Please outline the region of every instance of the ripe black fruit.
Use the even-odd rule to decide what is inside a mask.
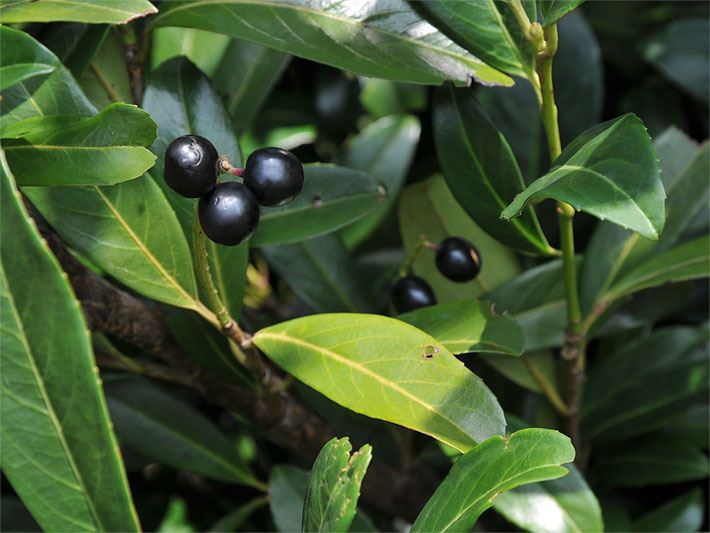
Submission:
[[[215,185],[217,173],[216,167],[218,154],[213,144],[205,138],[197,135],[186,135],[174,139],[165,151],[164,178],[168,185],[180,195],[190,198],[197,198],[209,192]]]
[[[468,241],[459,237],[449,237],[443,241],[439,246],[436,255],[436,264],[440,272],[449,279],[456,282],[466,282],[472,280],[479,274],[482,265],[480,255],[474,245]]]
[[[237,182],[224,182],[216,185],[212,191],[199,199],[198,213],[201,226],[206,236],[216,243],[224,245],[236,245],[249,238],[256,228],[259,220],[259,208],[256,199],[250,190],[242,184]]]
[[[293,154],[285,150],[274,147],[258,149],[248,157],[244,171],[244,182],[252,191],[260,204],[267,206],[276,206],[283,205],[291,201],[301,191],[304,180],[303,166]]]
[[[434,292],[428,283],[423,279],[417,276],[409,275],[398,279],[392,286],[391,291],[391,298],[393,306],[398,313],[405,313],[411,310],[436,304],[437,302]]]

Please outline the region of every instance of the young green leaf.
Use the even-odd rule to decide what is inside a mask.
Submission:
[[[508,437],[494,436],[481,443],[456,461],[450,472],[424,507],[412,527],[411,532],[437,531],[441,532],[470,530],[482,512],[491,507],[499,494],[524,484],[558,478],[567,474],[567,470],[559,465],[571,462],[574,458],[575,452],[568,437],[556,431],[536,428],[522,429]]]
[[[377,228],[394,204],[403,185],[417,146],[421,130],[419,120],[413,115],[386,116],[370,124],[352,139],[345,157],[344,165],[350,168],[366,171],[373,175],[387,191],[388,195],[387,201],[366,217],[341,231],[342,237],[347,247],[352,249],[363,241]]]
[[[3,126],[0,131],[7,159],[20,186],[64,186],[111,185],[139,177],[155,163],[155,157],[147,148],[155,139],[155,124],[147,113],[131,104],[115,103],[92,117],[72,115],[37,116]]]
[[[585,0],[542,0],[540,3],[540,9],[543,21],[543,26],[547,27],[557,22],[561,18],[578,7]]]
[[[464,452],[491,435],[504,433],[505,423],[501,408],[489,389],[442,345],[430,336],[403,322],[382,316],[359,314],[320,314],[292,320],[260,330],[254,336],[254,343],[274,361],[297,378],[339,404],[358,413],[399,424],[432,436]]]
[[[0,7],[0,22],[4,24],[34,22],[44,22],[67,21],[93,23],[125,24],[132,20],[156,13],[157,9],[147,0],[123,0],[109,3],[104,0],[84,0],[80,3],[64,0],[48,0],[42,2],[24,1],[7,3]]]
[[[378,185],[374,177],[368,173],[328,164],[310,164],[304,166],[305,176],[304,186],[298,197],[287,205],[280,207],[262,209],[259,225],[250,242],[253,246],[294,243],[302,240],[332,232],[362,218],[386,200],[387,191]]]
[[[508,74],[532,79],[535,66],[534,54],[508,2],[499,2],[491,0],[451,0],[443,2],[437,2],[417,0],[408,0],[410,5],[425,18],[455,42],[479,57],[489,65]],[[528,14],[534,20],[536,16],[534,3],[532,3],[532,12]]]
[[[664,205],[665,193],[660,179],[657,156],[642,121],[632,114],[628,114],[614,120],[606,122],[592,128],[578,137],[563,150],[550,172],[535,181],[516,197],[501,213],[501,218],[510,219],[519,216],[530,202],[550,198],[566,202],[597,217],[633,230],[650,239],[657,239],[664,225]]]
[[[178,469],[189,470],[218,480],[260,488],[262,486],[239,456],[233,444],[211,421],[189,405],[182,402],[148,381],[129,379],[109,383],[106,387],[107,400],[120,442],[155,460]]]
[[[454,354],[472,352],[499,353],[516,356],[522,354],[524,347],[523,331],[513,318],[495,314],[490,303],[475,300],[446,303],[419,309],[400,315],[398,319],[408,323],[428,333]]]
[[[352,446],[347,438],[332,438],[321,450],[312,468],[304,502],[302,531],[315,532],[347,532],[356,514],[361,484],[371,459],[372,447],[365,445],[351,455]]]
[[[0,428],[3,473],[44,530],[101,530],[138,531],[140,527],[131,499],[125,473],[112,430],[93,359],[87,328],[80,308],[65,275],[26,213],[4,157],[0,150],[1,182],[1,200],[0,219],[3,231],[0,247],[0,304],[2,311],[3,348],[0,352],[3,377]]]
[[[402,0],[397,0],[381,5],[374,1],[347,3],[332,1],[299,0],[287,3],[275,3],[262,0],[237,0],[207,3],[194,1],[170,3],[152,21],[153,26],[177,26],[198,28],[226,34],[309,59],[367,76],[418,83],[439,83],[448,79],[465,85],[471,77],[492,84],[512,85],[511,79],[487,65],[452,42],[435,28],[424,21]],[[280,22],[275,28],[273,22],[275,18]]]
[[[526,252],[549,255],[554,253],[545,238],[532,208],[526,209],[522,217],[510,223],[500,220],[500,211],[521,191],[526,187],[514,156],[507,142],[479,105],[470,89],[457,89],[449,85],[437,90],[434,103],[433,126],[438,158],[449,186],[456,199],[474,221],[493,237],[510,246]]]

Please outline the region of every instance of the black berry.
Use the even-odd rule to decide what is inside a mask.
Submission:
[[[203,230],[207,237],[218,244],[227,245],[236,245],[249,238],[256,228],[259,220],[259,208],[256,199],[250,190],[242,184],[237,182],[224,182],[218,184],[207,194],[200,198],[198,209],[199,220]]]
[[[466,240],[458,237],[449,237],[443,241],[439,246],[436,255],[436,264],[440,272],[449,279],[456,282],[466,282],[472,280],[479,274],[482,265],[480,255],[478,251],[473,244]]]
[[[277,206],[286,204],[295,198],[302,189],[304,178],[303,166],[295,156],[286,150],[274,147],[258,149],[248,157],[244,171],[244,182],[252,191],[260,204],[267,206]]]
[[[218,156],[217,151],[212,143],[204,137],[193,135],[186,135],[174,139],[165,151],[164,178],[168,185],[180,195],[190,198],[197,198],[209,192],[215,185],[217,173],[216,167]]]
[[[417,276],[409,275],[398,279],[392,286],[391,291],[391,301],[397,313],[404,313],[419,308],[437,304],[437,301],[434,292],[428,283],[423,279]]]

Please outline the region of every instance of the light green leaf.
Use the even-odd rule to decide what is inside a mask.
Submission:
[[[540,0],[540,9],[545,28],[555,23],[565,15],[575,9],[585,1],[583,0]]]
[[[401,315],[397,318],[428,333],[454,354],[471,352],[500,353],[510,355],[521,355],[524,347],[523,331],[513,318],[495,314],[490,303],[475,300],[446,303],[423,308]]]
[[[457,89],[449,85],[438,89],[435,95],[433,119],[434,135],[439,161],[450,189],[458,202],[473,220],[492,236],[504,243],[525,252],[549,255],[555,253],[547,242],[532,208],[526,209],[522,217],[511,222],[500,220],[500,212],[517,194],[524,190],[525,184],[514,156],[507,142],[477,102],[471,90],[467,88]]]
[[[135,106],[120,103],[109,106],[93,117],[70,115],[36,116],[2,127],[0,133],[3,139],[2,143],[10,166],[20,186],[56,186],[111,185],[139,177],[155,163],[155,156],[145,147],[150,145],[155,137],[155,124],[147,113]]]
[[[366,171],[373,175],[387,191],[388,195],[387,201],[362,220],[350,225],[340,233],[347,247],[352,249],[366,239],[378,226],[391,209],[403,185],[417,146],[421,130],[418,118],[411,115],[394,115],[382,118],[370,124],[351,140],[345,158],[344,165],[350,168]]]
[[[310,532],[347,532],[356,514],[361,484],[372,456],[372,446],[365,445],[351,455],[352,447],[347,437],[341,439],[333,438],[321,449],[313,465],[304,501],[302,530]]]
[[[651,531],[662,533],[664,532],[673,533],[681,531],[686,532],[700,531],[705,515],[705,505],[703,492],[699,486],[668,501],[634,521],[633,526],[633,531],[641,533]]]
[[[537,393],[542,393],[540,381],[544,383],[545,387],[559,396],[557,381],[556,355],[550,350],[527,351],[520,357],[511,357],[498,354],[478,354],[475,358],[481,360],[514,383],[524,388]]]
[[[496,510],[509,521],[526,531],[533,533],[592,533],[604,531],[601,509],[597,500],[584,478],[573,464],[566,465],[569,475],[557,479],[529,485],[501,494],[494,500],[493,505]]]
[[[448,79],[464,85],[472,77],[485,83],[511,85],[512,80],[466,52],[416,15],[403,0],[394,0],[383,5],[374,0],[364,2],[346,3],[333,0],[322,2],[311,0],[299,0],[287,3],[275,3],[264,0],[225,0],[213,2],[192,1],[168,4],[152,21],[153,26],[177,26],[198,28],[222,33],[356,73],[374,77],[419,83],[436,84]]]
[[[336,312],[340,311],[363,312],[372,310],[372,304],[368,299],[367,283],[364,275],[342,243],[338,234],[329,234],[290,245],[268,246],[262,248],[262,252],[271,266],[303,301],[317,312]]]
[[[493,434],[503,434],[505,423],[502,412],[494,396],[478,377],[473,374],[442,345],[430,336],[403,322],[382,316],[358,314],[320,314],[296,319],[260,330],[254,336],[254,343],[275,362],[303,382],[346,408],[368,416],[396,423],[432,436],[464,452]]]
[[[163,192],[176,214],[188,243],[192,242],[192,233],[195,200],[182,197],[169,187],[163,177],[164,155],[168,145],[177,137],[188,134],[200,135],[210,140],[215,146],[219,154],[227,154],[233,165],[240,167],[242,163],[238,140],[234,132],[225,107],[205,76],[187,59],[181,57],[168,60],[152,73],[145,90],[143,106],[158,124],[157,137],[151,148],[158,160],[150,173]],[[231,247],[219,246],[208,240],[207,246],[211,272],[221,296],[232,316],[236,318],[240,316],[248,258],[248,244]],[[227,181],[226,175],[220,178]]]
[[[159,533],[192,533],[194,528],[188,519],[188,511],[186,503],[182,498],[173,496],[170,500],[164,515],[156,531]]]
[[[65,21],[97,23],[123,24],[150,14],[157,13],[157,9],[147,0],[122,0],[118,1],[96,0],[45,0],[40,2],[32,0],[19,0],[0,7],[0,22],[4,24],[32,22],[46,22]]]
[[[53,72],[56,69],[54,65],[38,63],[18,63],[11,65],[3,65],[0,69],[0,91],[8,88],[16,84],[33,77]]]
[[[233,443],[207,418],[195,409],[165,392],[151,382],[137,379],[128,379],[109,383],[106,388],[109,407],[120,441],[152,459],[175,468],[192,471],[214,479],[260,488],[261,484],[254,476],[240,458]]]
[[[3,472],[42,528],[48,530],[93,531],[102,530],[135,531],[141,529],[130,496],[125,473],[112,430],[92,354],[88,331],[81,310],[64,273],[28,217],[1,150],[1,225],[0,302],[2,309],[3,348],[0,352],[3,378],[0,383],[2,390],[0,437]]]
[[[512,75],[532,79],[535,65],[534,54],[508,2],[489,0],[451,0],[440,2],[409,0],[409,4],[425,18],[459,45],[475,54],[492,67]]]
[[[226,96],[226,105],[232,120],[235,130],[239,133],[244,133],[251,124],[292,58],[289,54],[239,39],[232,39],[214,75],[214,82],[215,88]]]
[[[387,191],[379,186],[373,176],[364,172],[328,164],[310,164],[304,166],[305,176],[304,187],[297,198],[285,206],[273,208],[262,208],[259,226],[250,241],[252,246],[292,243],[320,235],[330,233],[362,218],[386,200]]]
[[[174,57],[181,56],[185,57],[209,77],[213,76],[224,56],[230,41],[228,37],[222,34],[193,29],[172,28],[159,28],[154,31],[151,44],[151,70],[155,70],[164,62]]]
[[[469,531],[482,512],[491,507],[499,494],[524,484],[558,478],[567,474],[567,470],[560,465],[574,460],[575,452],[568,438],[557,431],[535,428],[521,430],[507,437],[494,436],[481,443],[456,461],[450,472],[424,507],[412,527],[411,532],[441,531]]]
[[[438,243],[448,236],[460,236],[472,242],[477,248],[482,258],[484,268],[473,282],[464,284],[452,282],[443,276],[435,266],[435,251],[425,248],[420,250],[415,259],[413,266],[414,272],[424,278],[432,285],[439,302],[443,303],[451,301],[473,299],[492,290],[506,281],[516,276],[520,271],[519,264],[513,251],[496,241],[475,224],[455,200],[441,176],[435,176],[425,181],[406,187],[400,196],[398,218],[406,253],[411,253],[423,235],[431,242]]]
[[[660,179],[657,157],[643,123],[632,113],[594,127],[581,135],[565,148],[550,172],[535,181],[516,197],[501,213],[501,218],[510,219],[521,214],[526,205],[533,201],[550,198],[566,202],[597,217],[633,230],[650,239],[657,239],[663,227],[665,193]]]

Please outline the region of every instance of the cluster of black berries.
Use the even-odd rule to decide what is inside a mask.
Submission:
[[[243,176],[243,182],[217,182],[217,175],[231,166],[219,156],[213,144],[206,138],[194,135],[185,135],[172,141],[165,152],[164,178],[169,186],[179,194],[188,198],[199,198],[198,214],[200,223],[206,236],[217,244],[236,245],[250,237],[257,227],[260,215],[259,204],[270,207],[283,205],[294,199],[302,189],[304,178],[303,166],[293,154],[280,148],[270,147],[257,150],[249,156],[244,169],[234,173]]]
[[[453,281],[462,283],[470,281],[476,278],[480,271],[482,266],[480,254],[473,244],[461,237],[449,237],[440,243],[436,248],[436,265],[441,274]],[[433,305],[437,303],[436,297],[431,287],[424,279],[410,274],[396,280],[391,289],[391,298],[393,306],[398,313],[404,313],[422,307]]]

